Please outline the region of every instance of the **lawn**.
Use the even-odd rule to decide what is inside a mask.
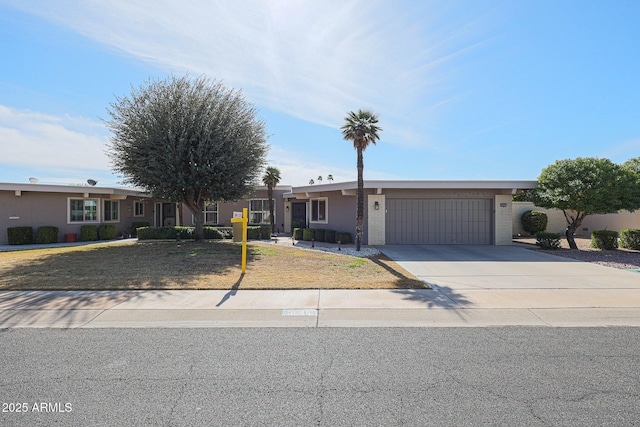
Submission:
[[[394,262],[382,255],[371,258],[359,258],[268,243],[248,243],[247,274],[241,275],[241,245],[227,241],[195,242],[191,241],[173,242],[155,242],[124,242],[120,244],[65,247],[0,253],[0,290],[102,290],[189,289],[412,289],[427,288],[424,284]]]

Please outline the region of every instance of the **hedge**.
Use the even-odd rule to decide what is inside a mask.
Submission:
[[[139,221],[137,222],[133,222],[132,225],[132,234],[134,237],[137,236],[137,230],[138,228],[149,227],[150,225],[150,223],[145,221]]]
[[[306,241],[310,241],[315,239],[315,231],[314,229],[306,228],[304,229],[303,230],[303,236],[302,240]]]
[[[293,239],[296,240],[302,240],[303,238],[303,228],[294,228],[293,231]]]
[[[247,226],[247,240],[262,240],[271,239],[272,229],[270,225],[264,225],[260,226]]]
[[[594,248],[606,250],[614,250],[618,248],[618,238],[619,234],[617,231],[607,230],[594,230],[592,233],[590,246]]]
[[[144,227],[138,228],[137,232],[139,240],[167,240],[190,239],[194,239],[194,227],[173,226],[175,227]],[[203,229],[204,238],[208,240],[217,240],[224,239],[224,233],[214,227],[205,226]]]
[[[538,232],[536,235],[536,245],[543,249],[553,250],[560,248],[560,244],[561,234],[559,233]]]
[[[329,243],[336,243],[336,232],[335,230],[327,229],[325,232],[325,241]]]
[[[18,245],[33,244],[33,228],[29,226],[21,226],[19,227],[10,227],[7,229],[8,237],[8,243],[11,245]]]
[[[540,211],[533,210],[529,210],[522,214],[521,219],[523,229],[533,235],[538,232],[544,232],[547,226],[548,221],[548,217],[544,212]]]
[[[40,244],[57,243],[58,241],[58,234],[59,230],[58,227],[52,226],[42,226],[37,229],[36,243]]]
[[[113,224],[101,224],[98,229],[98,236],[99,240],[111,240],[115,239],[116,235],[116,226]]]
[[[626,229],[620,231],[620,246],[627,249],[640,250],[640,229]]]
[[[350,233],[348,232],[336,232],[335,237],[336,241],[338,241],[342,244],[348,244],[353,243],[352,237]]]
[[[82,225],[80,231],[80,240],[83,241],[94,241],[98,240],[98,229],[96,226],[92,225]]]

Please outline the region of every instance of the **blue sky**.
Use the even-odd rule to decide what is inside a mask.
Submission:
[[[205,75],[243,91],[265,120],[270,137],[269,164],[282,170],[282,183],[300,185],[332,173],[336,181],[355,180],[356,154],[351,143],[343,140],[339,129],[348,111],[366,107],[380,115],[381,141],[365,151],[365,179],[535,179],[543,168],[559,159],[590,156],[605,157],[621,163],[640,154],[640,2],[633,0],[511,0],[395,1],[331,0],[140,1],[132,0],[0,0],[0,182],[26,182],[36,176],[43,183],[82,183],[88,178],[98,179],[100,185],[117,185],[122,179],[111,173],[106,151],[110,135],[102,123],[108,104],[148,80],[175,74]]]

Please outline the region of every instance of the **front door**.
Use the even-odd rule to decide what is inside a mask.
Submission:
[[[306,223],[307,214],[306,211],[306,202],[294,202],[291,204],[292,208],[292,218],[291,226],[292,224],[292,229],[297,228],[305,228],[307,224]]]
[[[176,226],[176,205],[173,203],[155,203],[154,226],[158,227],[169,226]]]

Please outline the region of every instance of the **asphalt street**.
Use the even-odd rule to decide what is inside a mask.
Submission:
[[[546,426],[637,425],[640,414],[640,328],[578,328],[490,327],[482,328],[365,328],[103,329],[5,329],[0,331],[0,426],[148,425],[155,426],[219,425],[372,426],[423,425],[445,426],[514,425]]]

